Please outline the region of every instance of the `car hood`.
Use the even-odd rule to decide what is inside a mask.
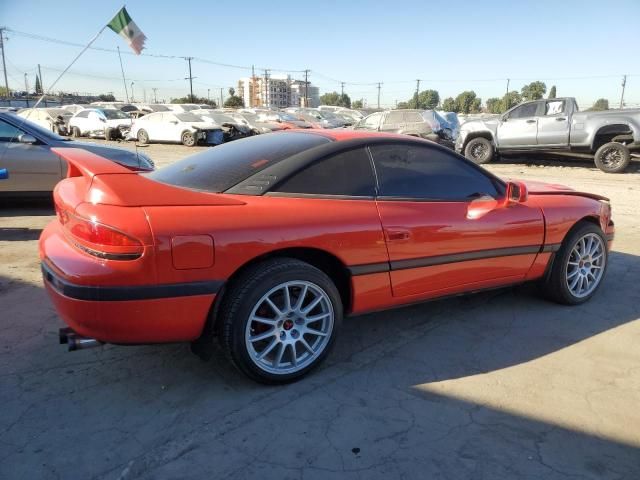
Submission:
[[[124,166],[147,170],[154,170],[154,163],[145,153],[126,150],[121,148],[100,145],[86,142],[72,141],[65,141],[56,146],[68,148],[80,148],[86,150],[113,161]]]
[[[536,181],[526,180],[527,181],[519,180],[515,180],[525,184],[530,195],[571,195],[582,196],[598,200],[610,201],[608,198],[597,194],[577,191],[567,186],[560,184],[554,184]]]

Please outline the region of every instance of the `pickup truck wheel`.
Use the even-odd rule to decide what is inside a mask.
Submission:
[[[466,158],[478,164],[483,164],[491,162],[494,156],[494,149],[492,143],[488,140],[482,137],[478,137],[469,141],[466,146],[464,152]]]
[[[604,172],[609,173],[621,173],[626,169],[630,161],[630,153],[628,148],[622,144],[614,142],[610,142],[603,145],[596,151],[594,160],[597,167]]]
[[[187,131],[182,134],[181,140],[184,146],[192,147],[195,146],[196,142],[196,138],[194,133]]]

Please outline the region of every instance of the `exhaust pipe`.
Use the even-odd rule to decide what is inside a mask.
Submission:
[[[59,331],[59,338],[60,344],[68,344],[68,352],[79,350],[87,349],[102,346],[103,342],[93,338],[84,337],[79,335],[70,328],[61,328]]]

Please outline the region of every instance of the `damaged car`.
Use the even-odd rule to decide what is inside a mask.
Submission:
[[[89,108],[78,111],[69,121],[69,129],[73,137],[97,137],[104,138],[108,140],[126,138],[131,126],[132,120],[130,115],[117,109],[97,108]]]
[[[179,143],[191,147],[200,144],[218,145],[224,142],[224,132],[220,125],[192,113],[157,112],[149,114],[135,120],[130,131],[129,137],[134,139],[143,144],[158,142]]]
[[[228,114],[212,109],[201,109],[190,112],[197,115],[208,121],[210,121],[219,126],[223,132],[223,141],[227,142],[250,136],[256,134],[248,124],[244,123],[241,119],[237,119]]]

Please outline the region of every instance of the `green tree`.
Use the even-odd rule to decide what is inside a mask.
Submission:
[[[546,86],[544,82],[539,81],[535,81],[531,83],[522,87],[521,91],[523,99],[528,101],[542,99],[546,91]]]
[[[97,96],[99,100],[105,102],[115,102],[116,100],[114,95],[112,94],[101,94]],[[36,83],[36,90],[38,87],[38,83]]]
[[[509,92],[503,96],[502,103],[502,112],[509,110],[513,106],[517,105],[523,101],[522,96],[518,92],[514,90]]]
[[[42,94],[42,89],[40,79],[38,75],[36,75],[35,86],[35,93],[38,94]]]
[[[361,100],[356,100],[352,102],[351,108],[358,109],[362,109],[363,107],[363,101]]]
[[[341,94],[339,100],[339,105],[346,108],[351,108],[351,100],[347,93],[343,94]]]
[[[3,97],[7,97],[9,94],[9,92],[6,87],[2,86],[0,86],[0,96]]]
[[[235,95],[231,95],[225,100],[224,105],[225,107],[236,108],[245,106],[242,98],[238,96]],[[231,93],[232,88],[230,88],[228,93]]]
[[[200,104],[205,104],[210,105],[213,109],[217,106],[216,102],[212,100],[208,100],[207,98],[203,97],[199,97],[194,95],[193,102],[190,95],[186,95],[188,96],[177,98],[172,98],[170,103],[175,104],[193,103]]]
[[[434,90],[424,90],[417,95],[415,94],[410,102],[408,102],[412,108],[423,109],[427,109],[432,110],[440,103],[440,99],[438,91]]]
[[[486,109],[489,113],[496,114],[502,113],[503,109],[503,104],[502,100],[496,97],[494,97],[486,100]]]
[[[456,112],[466,114],[473,113],[477,113],[481,111],[481,99],[477,97],[475,91],[464,91],[456,97],[455,102],[458,110]]]
[[[608,110],[609,108],[609,103],[607,99],[601,98],[599,99],[598,99],[590,109],[587,110],[592,111],[601,111]]]
[[[446,112],[454,112],[459,113],[458,106],[456,102],[453,97],[448,97],[443,101],[442,105],[442,109]]]
[[[553,99],[557,98],[556,87],[557,86],[553,85],[550,90],[547,98],[549,99]]]
[[[409,104],[409,102],[399,102],[396,107],[396,109],[407,109],[411,108]]]
[[[330,92],[323,94],[320,98],[320,102],[322,105],[335,106],[339,105],[340,95],[338,92],[334,91],[335,92]]]

